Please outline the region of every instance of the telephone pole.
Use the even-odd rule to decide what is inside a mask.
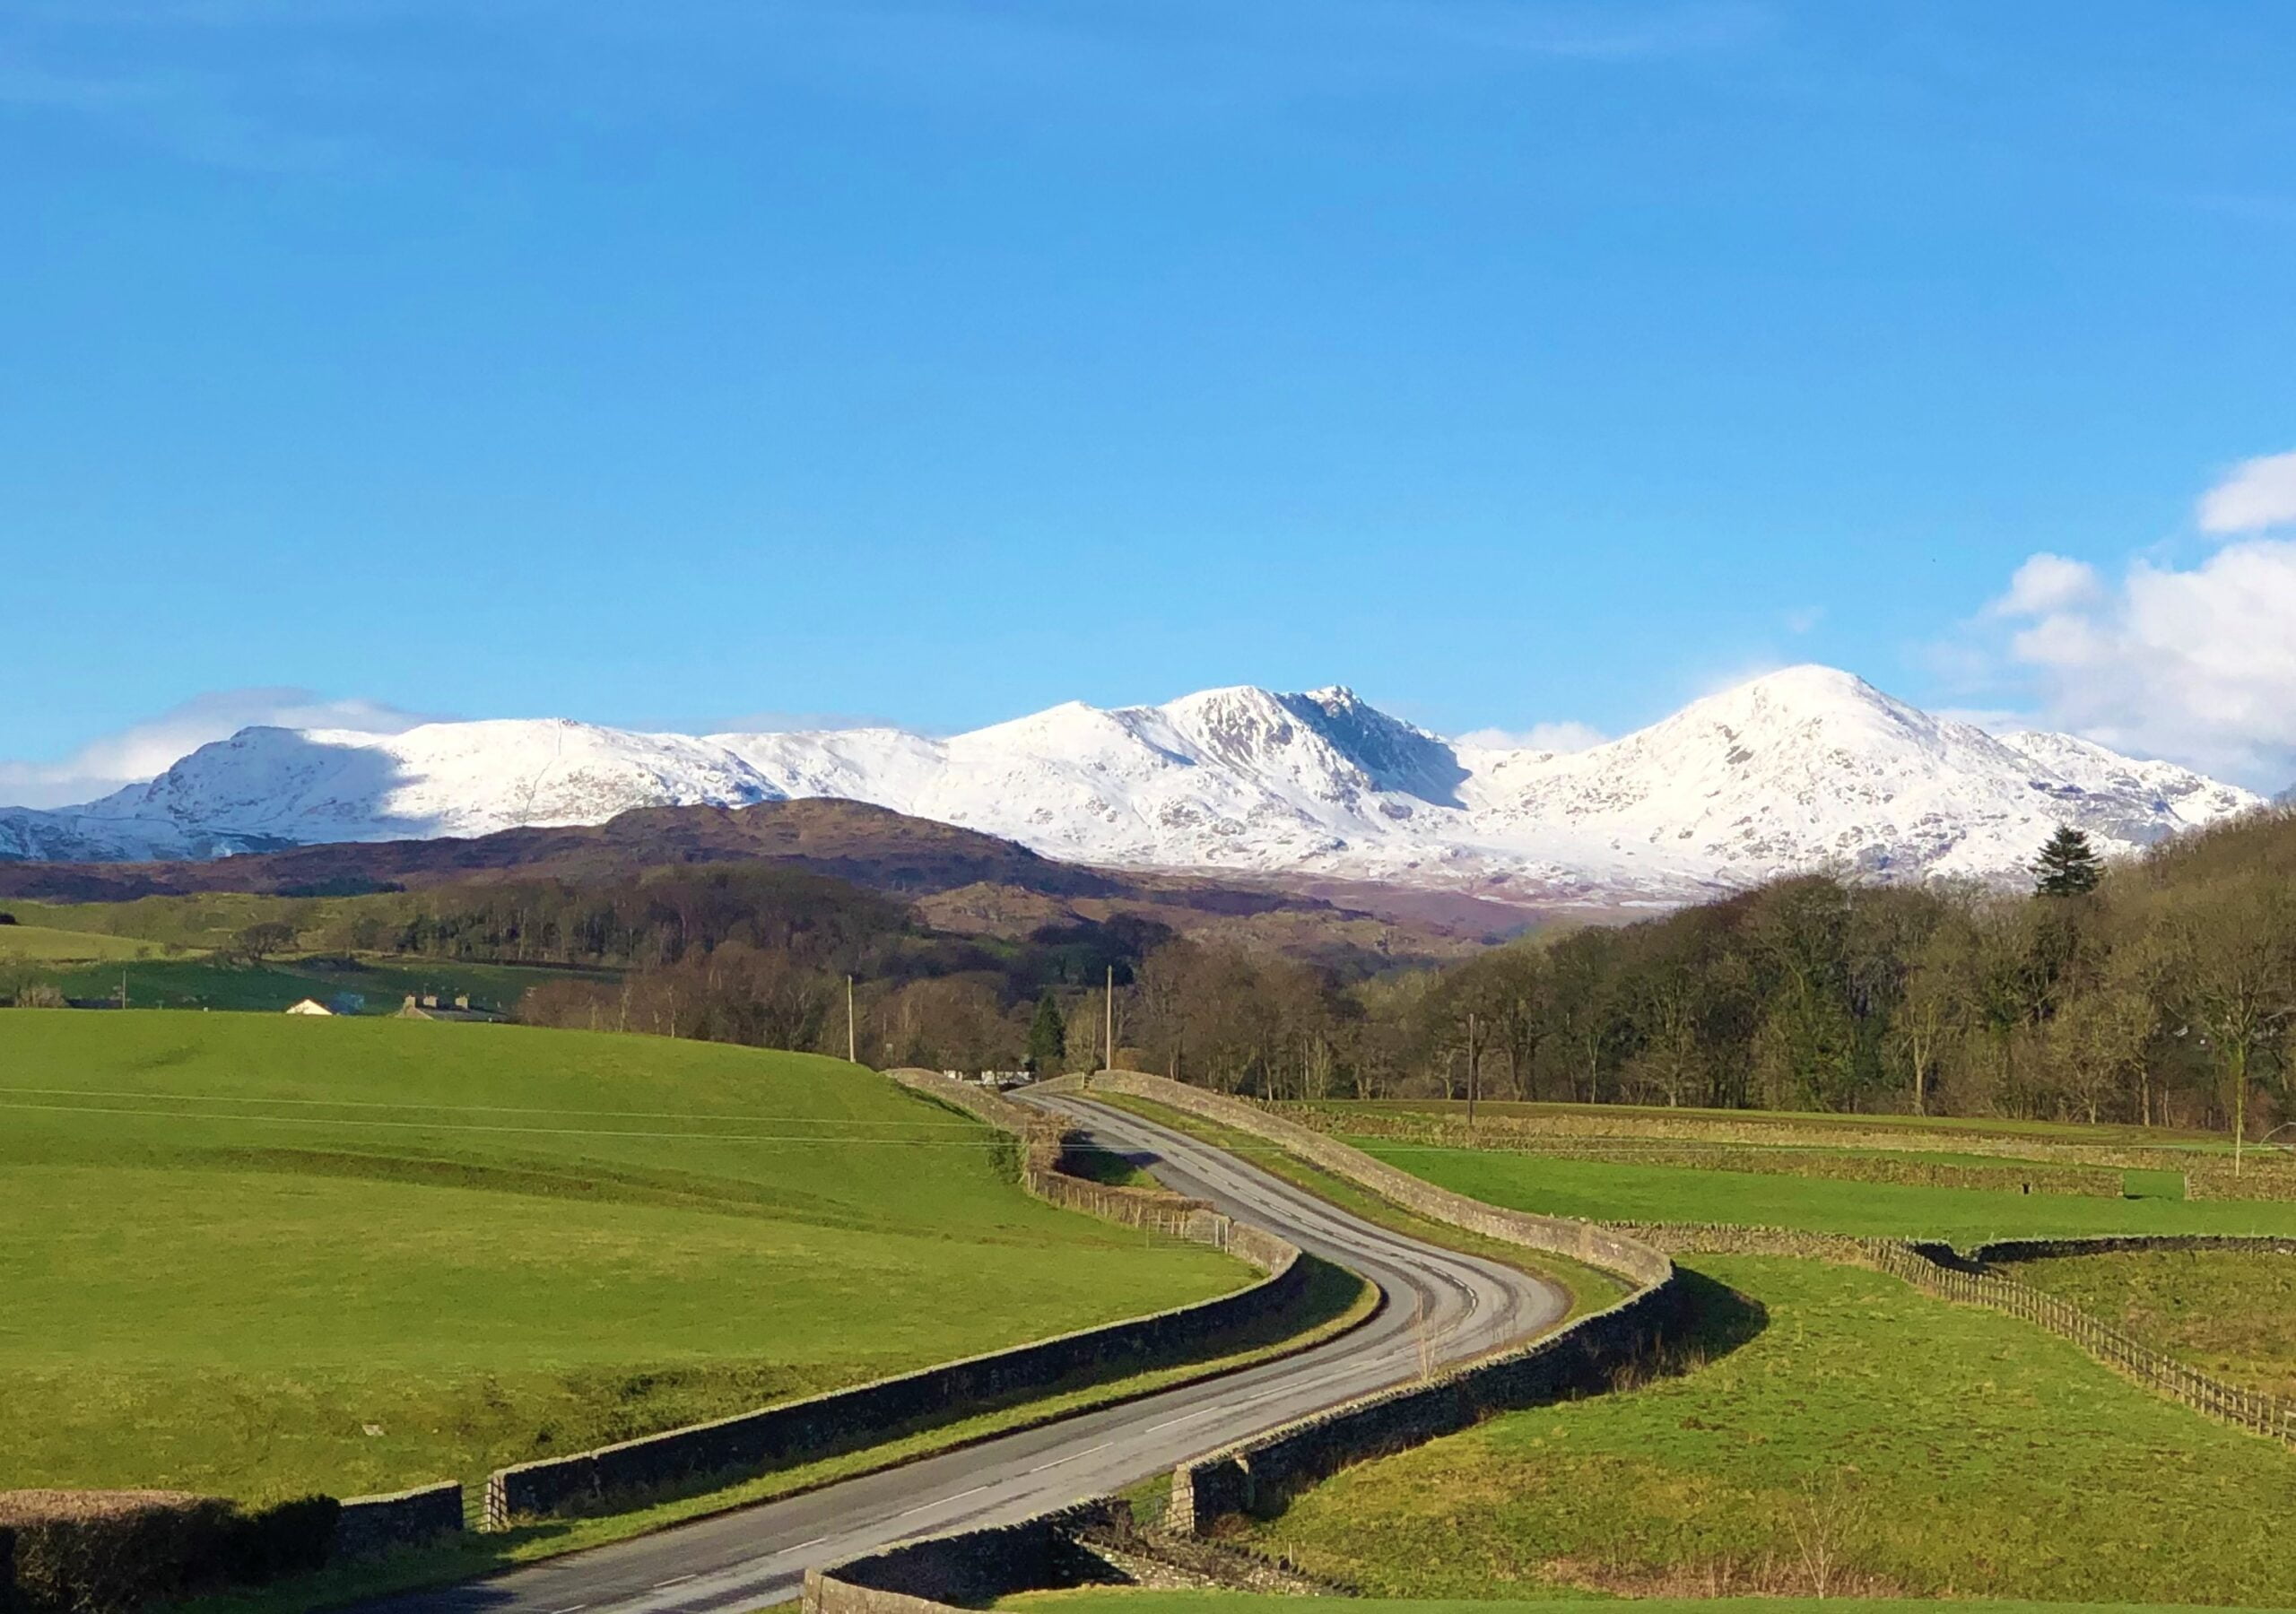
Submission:
[[[1105,1005],[1104,1069],[1115,1070],[1113,964],[1108,966]]]
[[[848,1026],[848,1063],[857,1063],[857,1041],[854,992],[854,978],[849,973],[846,979]]]

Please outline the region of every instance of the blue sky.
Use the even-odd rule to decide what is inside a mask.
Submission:
[[[14,696],[0,712],[1,794],[27,799],[225,719],[286,714],[562,715],[654,727],[865,715],[946,732],[1075,698],[1111,705],[1234,681],[1296,689],[1336,681],[1444,733],[1571,722],[1617,733],[1748,671],[1818,659],[1928,706],[2021,713],[2276,785],[2296,768],[2296,300],[2287,294],[2296,230],[2296,11],[2277,5],[1426,0],[15,0],[0,13],[0,572]]]

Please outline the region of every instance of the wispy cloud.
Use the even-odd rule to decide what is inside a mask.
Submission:
[[[373,700],[328,699],[308,690],[284,687],[240,689],[204,693],[152,718],[95,739],[64,759],[49,761],[0,759],[0,804],[46,807],[83,803],[156,776],[196,749],[253,725],[340,729],[384,733],[402,732],[429,719]]]
[[[1457,743],[1476,749],[1574,752],[1603,743],[1611,736],[1587,724],[1568,720],[1535,724],[1526,729],[1513,730],[1494,727],[1477,730],[1457,736]]]

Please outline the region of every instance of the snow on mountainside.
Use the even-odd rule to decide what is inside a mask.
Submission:
[[[2086,828],[2107,851],[2126,851],[2258,803],[2257,796],[2168,764],[2132,760],[2069,735],[2000,735],[1923,713],[1833,669],[1802,666],[1754,680],[1617,741],[1571,754],[1457,746],[1383,714],[1342,687],[1289,696],[1248,687],[1205,691],[1159,706],[1100,710],[1075,703],[942,741],[888,729],[684,738],[542,720],[430,725],[396,735],[255,728],[193,753],[152,783],[62,812],[0,810],[0,857],[79,859],[202,855],[293,843],[477,834],[515,826],[599,822],[631,806],[840,795],[1011,838],[1053,857],[1113,866],[1303,872],[1554,900],[1682,900],[1795,869],[1830,865],[1886,877],[2015,875],[2057,824]]]
[[[736,805],[779,798],[753,771],[714,744],[683,736],[638,734],[561,720],[429,724],[391,736],[352,731],[254,727],[192,752],[157,778],[74,811],[83,833],[130,841],[140,836],[156,846],[207,837],[238,850],[332,841],[471,836],[518,826],[600,822],[633,807],[699,801]]]

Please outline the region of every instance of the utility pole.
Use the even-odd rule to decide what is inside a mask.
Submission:
[[[1105,1056],[1103,1069],[1115,1070],[1113,968],[1112,964],[1108,967],[1107,973],[1104,1049]]]
[[[120,980],[119,999],[119,1007],[125,1011],[129,1005],[127,977],[127,972],[123,968]]]
[[[848,1063],[857,1063],[857,1041],[854,992],[854,977],[848,973],[846,981],[848,1018]]]
[[[1467,1098],[1466,1119],[1471,1141],[1475,1122],[1475,1110],[1478,1093],[1478,1067],[1476,1056],[1476,1017],[1471,1011],[1467,1016]]]

